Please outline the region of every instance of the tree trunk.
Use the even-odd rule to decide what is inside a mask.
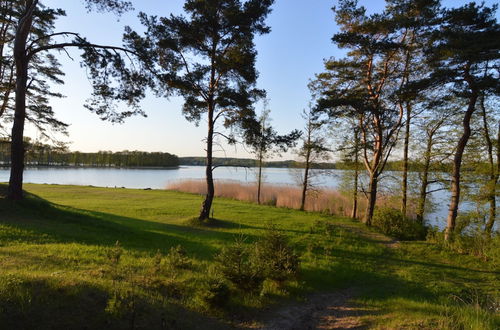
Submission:
[[[262,175],[262,171],[263,161],[262,152],[260,152],[259,155],[259,163],[258,174],[258,178],[257,197],[257,202],[260,206],[261,202],[260,200],[261,196],[261,189]]]
[[[14,56],[16,71],[15,102],[15,111],[11,139],[11,168],[8,192],[8,198],[15,200],[19,200],[23,198],[23,181],[24,159],[24,126],[26,114],[26,98],[28,75],[28,69],[29,59],[26,50],[26,46],[29,33],[31,29],[33,12],[38,1],[31,0],[26,2],[26,10],[20,20],[16,33],[14,44]]]
[[[300,210],[303,211],[305,210],[305,205],[309,183],[309,179],[310,161],[310,157],[311,151],[309,146],[307,151],[305,164],[304,177],[302,190],[301,201]]]
[[[208,127],[206,157],[206,174],[207,194],[204,201],[203,201],[199,217],[200,221],[208,220],[210,217],[210,213],[214,196],[215,191],[213,177],[213,140],[214,130],[213,113],[214,111],[212,106],[210,106],[208,116]]]
[[[416,213],[417,221],[423,224],[424,220],[425,207],[427,195],[427,189],[429,184],[428,179],[429,172],[430,166],[431,156],[433,141],[433,135],[431,131],[431,134],[428,136],[426,150],[424,157],[424,167],[422,173],[422,177],[419,198]]]
[[[358,215],[357,216],[358,204],[358,185],[359,175],[359,171],[356,163],[356,167],[354,173],[353,194],[352,198],[353,200],[353,204],[351,216],[352,219],[356,219]]]
[[[404,142],[403,167],[402,172],[403,170],[402,176],[403,174],[402,181],[402,199],[401,212],[405,217],[407,213],[407,198],[408,192],[407,194],[408,186],[408,156],[410,136],[411,107],[407,104],[406,113],[405,135]]]
[[[23,199],[23,181],[24,159],[24,127],[26,111],[26,100],[27,74],[27,64],[23,61],[16,61],[16,73],[17,81],[16,85],[15,110],[14,121],[12,129],[11,156],[11,167],[8,194],[9,199],[18,200]]]
[[[354,164],[355,167],[354,172],[354,176],[352,202],[353,204],[351,216],[352,220],[357,218],[358,200],[358,192],[359,170],[359,134],[357,130],[355,130],[354,143],[355,143],[354,148],[354,157],[355,155]]]
[[[369,196],[368,201],[365,218],[365,223],[367,226],[371,226],[377,198],[377,194],[378,176],[374,173],[370,173],[369,192]]]
[[[485,98],[483,94],[480,101],[482,113],[485,140],[487,145],[489,168],[490,166],[490,179],[488,185],[488,201],[490,205],[489,210],[489,215],[488,220],[485,227],[485,231],[490,235],[491,235],[494,224],[496,217],[496,185],[497,185],[500,173],[500,122],[499,122],[497,142],[497,165],[495,166],[493,151],[493,141],[491,140],[490,133],[488,125],[485,104]]]
[[[455,228],[460,200],[460,191],[461,169],[463,154],[471,134],[471,130],[470,126],[471,118],[475,110],[478,94],[476,90],[472,90],[468,107],[463,120],[463,133],[458,143],[453,162],[453,168],[451,184],[451,197],[447,221],[447,225],[445,233],[445,240],[450,240],[453,232]]]

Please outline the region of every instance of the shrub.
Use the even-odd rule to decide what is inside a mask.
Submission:
[[[493,233],[491,237],[488,233],[485,233],[482,226],[476,226],[464,225],[464,218],[461,218],[461,222],[449,241],[444,241],[444,233],[437,228],[438,227],[429,228],[427,238],[428,241],[433,242],[445,249],[461,254],[466,254],[479,257],[495,266],[500,266],[500,233]]]
[[[299,268],[299,259],[292,249],[289,245],[286,236],[274,226],[270,226],[267,230],[265,235],[261,240],[256,243],[255,248],[254,264],[258,265],[258,268],[262,269],[264,277],[280,284],[296,276]]]
[[[218,261],[218,269],[223,277],[240,289],[245,291],[254,292],[260,291],[265,280],[270,280],[280,285],[297,275],[299,267],[299,258],[289,245],[286,236],[272,225],[267,229],[263,238],[256,243],[250,246],[246,245],[244,237],[240,236],[236,239],[235,243],[229,246],[225,246],[216,257],[216,261]]]
[[[173,247],[171,248],[169,252],[165,258],[165,262],[166,266],[170,269],[188,269],[192,266],[192,262],[191,260],[187,255],[187,253],[182,246],[178,245],[179,246]]]
[[[215,259],[218,263],[220,271],[224,278],[231,282],[239,289],[247,291],[256,291],[261,289],[264,278],[261,264],[255,262],[256,260],[251,250],[246,246],[244,237],[239,236],[232,245],[223,247]]]
[[[224,307],[228,303],[230,296],[230,291],[228,286],[222,279],[218,278],[211,278],[206,281],[205,287],[200,293],[200,297],[203,301],[205,303],[212,308],[217,307]]]
[[[401,240],[417,240],[424,239],[426,235],[426,228],[420,223],[404,216],[399,210],[384,207],[382,208],[377,208],[374,213],[372,221],[373,226],[379,229],[382,233]]]
[[[110,248],[106,251],[106,254],[107,258],[112,266],[116,266],[119,264],[121,257],[123,254],[123,249],[121,246],[119,241],[116,241],[114,247]]]

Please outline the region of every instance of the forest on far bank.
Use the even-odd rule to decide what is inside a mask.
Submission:
[[[87,152],[71,151],[64,145],[47,144],[26,138],[26,166],[56,167],[60,166],[83,167],[143,167],[148,168],[152,167],[167,168],[182,166],[206,166],[206,157],[182,157],[166,152],[150,152],[134,150],[133,151],[125,150],[116,152],[110,151]],[[256,167],[258,160],[250,158],[218,157],[214,157],[214,166],[225,167]],[[347,160],[338,160],[329,162],[318,162],[310,165],[315,169],[322,169],[352,170],[356,168],[356,164]],[[268,161],[263,164],[266,168],[305,168],[304,162],[288,159],[290,160]],[[3,138],[0,142],[0,166],[10,166],[10,141]],[[388,171],[400,171],[402,167],[402,160],[394,160],[388,162],[386,167]],[[451,163],[435,163],[433,168],[437,171],[448,172],[451,168]],[[415,160],[409,163],[409,171],[420,172],[424,165]]]

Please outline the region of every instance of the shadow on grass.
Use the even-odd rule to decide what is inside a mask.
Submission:
[[[224,323],[192,312],[175,305],[166,303],[161,299],[153,299],[140,293],[126,294],[127,303],[115,304],[116,296],[98,286],[81,282],[73,282],[67,283],[53,279],[29,278],[11,276],[0,282],[0,322],[2,329],[173,329],[192,329],[197,328],[197,324],[204,324],[206,329],[223,329],[230,328]],[[119,293],[118,297],[125,297],[124,293]]]
[[[34,239],[33,243],[75,243],[106,246],[113,246],[118,240],[123,248],[141,251],[149,251],[153,253],[159,250],[165,253],[173,246],[181,245],[190,253],[194,253],[196,258],[209,261],[222,245],[235,239],[235,234],[217,230],[219,228],[233,229],[245,228],[245,226],[218,219],[215,226],[201,226],[197,227],[162,223],[94,211],[78,209],[54,204],[28,193],[25,200],[16,202],[4,198],[0,199],[0,223],[18,230],[10,231],[8,236],[3,238],[2,245],[11,242],[31,241],[30,236]],[[256,236],[246,234],[250,240],[255,240]]]

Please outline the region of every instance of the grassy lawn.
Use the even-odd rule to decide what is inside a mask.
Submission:
[[[309,293],[333,291],[346,288],[357,288],[353,302],[367,310],[362,320],[373,328],[461,328],[494,329],[500,327],[499,310],[488,310],[500,294],[500,273],[494,266],[475,258],[448,253],[430,243],[420,242],[389,244],[389,239],[369,231],[361,224],[347,219],[222,199],[215,200],[213,217],[217,219],[213,226],[197,227],[189,225],[189,220],[196,216],[202,200],[200,196],[169,191],[116,189],[49,185],[25,185],[29,196],[25,201],[17,203],[0,198],[0,329],[135,328],[208,328],[219,329],[244,324],[257,324],[264,308],[292,300],[300,300]],[[217,275],[213,257],[225,245],[230,244],[241,234],[249,245],[264,235],[271,222],[287,235],[290,243],[301,257],[300,277],[282,286],[264,285],[265,293],[253,294],[232,289],[229,303],[223,308],[210,307],[204,299],[209,279]],[[165,266],[170,248],[182,245],[191,261],[189,267],[175,268]],[[113,257],[121,253],[118,263]]]

